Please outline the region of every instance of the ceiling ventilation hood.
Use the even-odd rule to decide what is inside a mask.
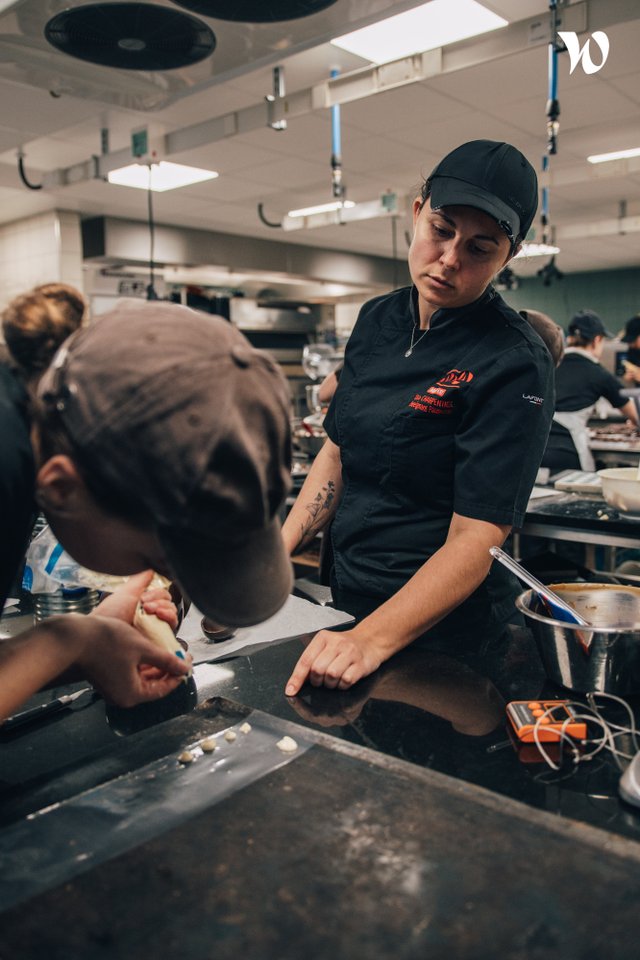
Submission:
[[[135,70],[171,70],[196,64],[213,53],[216,41],[213,32],[203,21],[179,10],[166,8],[156,3],[126,2],[109,3],[99,2],[68,9],[54,16],[45,26],[45,38],[56,50],[96,65]]]
[[[276,64],[291,55],[329,41],[332,37],[382,16],[391,8],[409,7],[412,0],[338,0],[330,4],[317,0],[315,12],[287,21],[243,22],[214,18],[195,8],[215,5],[195,2],[189,14],[169,0],[145,0],[140,6],[146,5],[202,21],[216,38],[215,50],[200,61],[173,68],[125,69],[82,60],[56,49],[45,38],[45,26],[64,11],[77,11],[88,5],[82,0],[0,0],[0,78],[50,91],[55,96],[68,95],[137,110],[153,110],[168,106],[183,96],[263,67]],[[121,4],[121,0],[102,0],[99,6],[104,9]],[[313,0],[300,0],[300,6],[309,8]],[[288,0],[287,8],[293,9],[294,0]]]

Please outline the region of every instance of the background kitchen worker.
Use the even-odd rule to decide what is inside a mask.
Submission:
[[[626,323],[624,333],[621,339],[624,343],[628,344],[628,348],[626,362],[623,361],[625,371],[622,379],[626,386],[635,387],[640,383],[640,313],[629,319]]]
[[[531,326],[498,295],[490,283],[517,252],[537,208],[537,177],[527,158],[509,144],[480,139],[457,147],[436,166],[413,205],[413,238],[408,256],[413,285],[369,301],[362,309],[347,347],[340,382],[324,422],[328,436],[282,529],[289,552],[298,551],[332,520],[334,559],[332,586],[336,606],[354,614],[359,622],[349,630],[318,632],[301,656],[285,689],[295,695],[307,678],[314,684],[345,689],[435,626],[452,646],[473,624],[478,637],[495,622],[492,601],[497,591],[487,589],[491,545],[502,543],[513,525],[521,525],[544,447],[553,410],[553,366],[549,352]]]
[[[534,309],[527,308],[519,311],[520,315],[530,324],[543,341],[549,352],[556,368],[563,359],[565,348],[565,342],[564,333],[561,327],[547,315]]]
[[[604,397],[627,418],[637,424],[638,416],[634,401],[622,395],[619,381],[599,364],[605,338],[613,336],[606,329],[600,317],[592,311],[582,310],[573,316],[568,326],[568,335],[564,358],[555,374],[556,403],[552,426],[543,458],[542,465],[554,472],[567,469],[595,470],[595,462],[589,446],[588,422],[600,397]]]
[[[126,301],[74,334],[61,347],[39,384],[37,401],[31,406],[21,381],[6,365],[0,365],[0,433],[3,449],[0,484],[5,519],[0,564],[0,605],[4,602],[25,551],[36,509],[42,510],[59,542],[82,566],[124,576],[144,571],[110,595],[92,615],[49,618],[16,638],[0,643],[0,717],[11,712],[27,697],[52,679],[86,677],[109,699],[122,706],[162,696],[177,686],[189,663],[156,648],[131,626],[134,609],[154,570],[174,580],[206,615],[236,626],[258,622],[278,611],[291,587],[291,566],[282,544],[278,512],[288,489],[290,472],[289,396],[285,380],[274,363],[257,351],[227,321],[167,302]]]
[[[2,333],[9,352],[9,359],[15,363],[20,373],[33,389],[58,348],[86,319],[87,303],[82,293],[72,286],[64,283],[47,283],[39,286],[13,299],[1,313]]]

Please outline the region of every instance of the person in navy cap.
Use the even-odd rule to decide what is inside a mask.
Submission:
[[[328,436],[282,529],[287,549],[294,555],[330,524],[334,556],[331,583],[335,606],[354,614],[357,624],[341,632],[321,631],[308,644],[286,685],[286,695],[295,695],[305,682],[346,689],[419,637],[436,638],[454,648],[472,633],[479,646],[497,624],[498,572],[491,568],[490,546],[502,544],[513,526],[521,525],[546,441],[553,408],[553,362],[547,348],[530,324],[504,301],[490,283],[519,250],[536,213],[538,192],[535,170],[519,150],[507,143],[479,139],[460,145],[437,164],[412,204],[413,236],[408,256],[412,284],[364,304],[346,348],[341,378],[323,424]]]
[[[594,470],[595,464],[589,445],[588,421],[593,414],[595,404],[602,397],[634,423],[639,422],[635,402],[622,395],[619,381],[599,364],[605,339],[613,337],[599,316],[591,310],[580,310],[570,320],[564,358],[556,372],[556,408],[542,464],[553,472],[570,469]]]

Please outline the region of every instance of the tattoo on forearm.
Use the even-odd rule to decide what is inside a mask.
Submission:
[[[318,493],[312,502],[306,505],[306,509],[314,522],[323,511],[328,511],[330,508],[335,496],[335,485],[334,481],[329,480],[326,487],[324,487]]]
[[[311,502],[305,505],[305,509],[309,515],[309,521],[300,525],[301,540],[300,547],[308,545],[313,539],[318,531],[323,527],[326,520],[326,515],[331,511],[335,498],[335,481],[329,480],[326,485],[317,494]]]

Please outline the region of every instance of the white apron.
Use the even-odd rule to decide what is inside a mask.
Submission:
[[[593,410],[593,406],[581,410],[568,412],[555,412],[552,419],[569,431],[580,461],[581,469],[591,473],[595,468],[595,462],[589,447],[589,438],[587,424]]]

